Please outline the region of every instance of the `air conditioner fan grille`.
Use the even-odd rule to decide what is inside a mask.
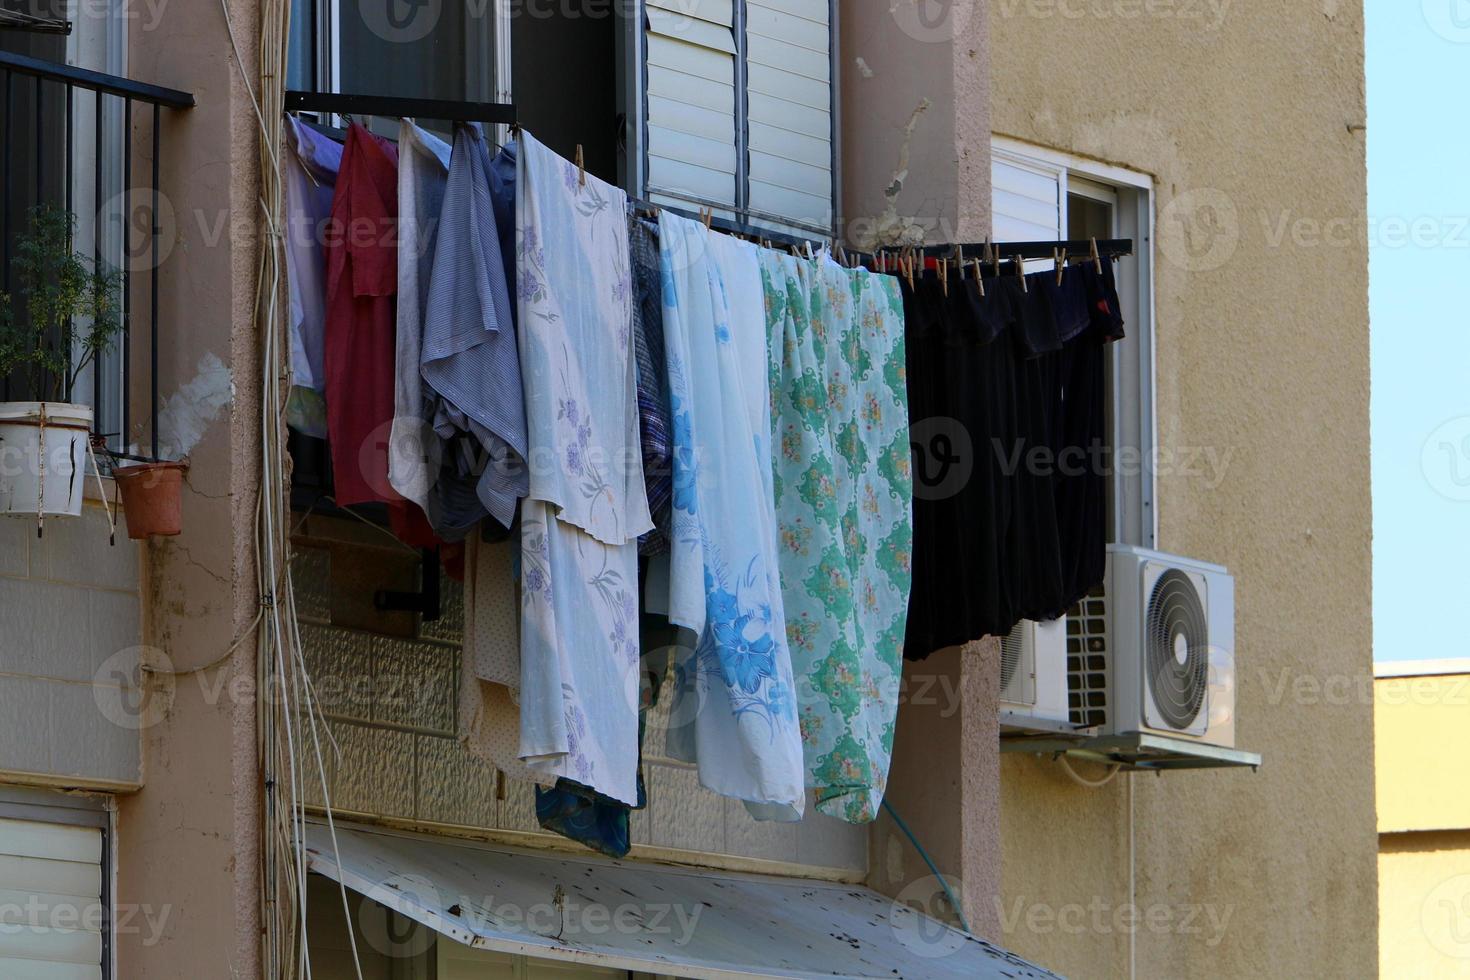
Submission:
[[[1153,702],[1163,720],[1171,727],[1182,730],[1193,724],[1205,701],[1208,678],[1208,632],[1204,606],[1194,581],[1184,571],[1169,569],[1156,581],[1149,599],[1145,638],[1146,665]]]

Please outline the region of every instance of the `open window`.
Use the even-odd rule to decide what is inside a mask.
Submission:
[[[997,137],[993,149],[993,238],[997,241],[1035,241],[1127,238],[1135,242],[1135,254],[1120,259],[1116,268],[1118,290],[1127,332],[1126,340],[1113,345],[1107,375],[1110,443],[1106,455],[1111,461],[1109,542],[1153,549],[1156,543],[1154,448],[1152,235],[1153,231],[1152,179],[1146,175]],[[1051,267],[1051,260],[1041,260],[1032,270]]]

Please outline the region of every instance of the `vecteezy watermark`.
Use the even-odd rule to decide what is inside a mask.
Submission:
[[[137,646],[121,650],[105,660],[94,674],[92,689],[95,703],[99,711],[111,724],[128,731],[138,731],[150,728],[162,721],[172,707],[176,693],[176,685],[171,662],[164,652],[153,647]]]
[[[162,265],[172,253],[179,236],[177,215],[171,199],[166,194],[158,193],[156,212],[154,205],[154,193],[151,187],[137,187],[125,190],[108,199],[96,213],[96,227],[100,230],[99,241],[121,243],[121,268],[134,273],[144,272]]]
[[[1444,423],[1434,430],[1426,440],[1421,453],[1421,468],[1426,480],[1435,491],[1447,499],[1458,502],[1470,501],[1470,416],[1460,416]]]
[[[389,43],[410,44],[422,41],[442,25],[447,28],[452,24],[456,33],[463,32],[465,23],[476,23],[488,18],[512,21],[519,19],[572,21],[583,20],[603,20],[613,17],[631,18],[639,8],[637,0],[498,0],[373,0],[347,0],[355,4],[363,24],[374,36]],[[674,19],[660,26],[678,32],[694,20],[691,16],[696,0],[668,0],[658,6],[659,13]]]
[[[1267,247],[1275,249],[1289,245],[1296,248],[1360,248],[1366,245],[1387,249],[1470,249],[1470,215],[1370,215],[1363,213],[1323,217],[1298,213],[1289,208],[1273,213],[1262,211],[1259,216]]]
[[[33,16],[63,21],[102,20],[114,21],[120,19],[127,21],[131,29],[138,28],[146,32],[156,29],[162,20],[164,13],[172,0],[30,0],[19,4],[20,10]]]
[[[395,874],[370,891],[391,891],[397,908],[441,911],[472,926],[481,923],[499,928],[521,927],[534,934],[577,944],[610,936],[667,937],[677,948],[690,944],[706,907],[703,903],[675,903],[655,900],[641,901],[625,891],[628,899],[609,904],[586,896],[575,886],[554,886],[542,900],[509,899],[494,895],[456,895],[442,891],[430,880],[419,875]],[[358,926],[365,942],[378,953],[393,958],[412,958],[425,952],[433,941],[433,933],[377,904],[364,901],[358,912]]]
[[[1240,222],[1237,207],[1229,195],[1217,188],[1197,188],[1177,194],[1163,208],[1157,224],[1159,253],[1164,260],[1188,272],[1208,272],[1222,267],[1232,259],[1240,241]]]
[[[973,18],[977,15],[976,0],[887,0],[892,18],[903,33],[914,40],[924,43],[943,43],[951,41],[965,33]]]
[[[977,468],[1008,478],[1024,473],[1038,478],[1100,476],[1105,478],[1149,476],[1196,481],[1206,490],[1214,491],[1223,484],[1236,456],[1235,446],[1180,446],[1156,447],[1148,452],[1129,446],[1113,447],[1098,440],[1090,444],[1056,447],[1023,439],[1007,440],[996,436],[977,447],[965,423],[951,417],[936,416],[913,423],[909,432],[915,498],[928,501],[946,500],[964,492],[976,475]]]
[[[180,685],[192,685],[202,703],[212,707],[222,704],[252,706],[261,702],[278,706],[305,707],[292,682],[273,676],[263,690],[252,671],[238,673],[223,669],[177,671],[174,662],[162,651],[151,647],[131,647],[109,657],[95,673],[92,686],[97,709],[111,724],[129,731],[146,730],[164,721],[176,700]],[[432,671],[397,672],[381,669],[368,674],[358,670],[316,670],[311,677],[312,706],[333,717],[366,721],[386,717],[427,717],[454,699],[452,678]]]
[[[1433,31],[1441,37],[1453,43],[1463,44],[1470,43],[1470,0],[1422,0],[1422,11],[1426,22]]]
[[[963,896],[963,882],[955,877],[947,876],[942,880],[932,874],[909,882],[895,898],[889,914],[890,925],[897,940],[910,954],[922,959],[934,959],[946,957],[956,952],[968,942],[966,935],[949,923],[959,922],[959,910],[955,908],[950,896]]]
[[[913,423],[910,432],[914,496],[920,500],[931,501],[949,499],[961,492],[970,481],[977,463],[973,441],[966,425],[951,417],[934,417]]]
[[[0,901],[0,927],[7,936],[27,935],[54,936],[57,930],[92,932],[107,930],[114,936],[139,936],[143,947],[153,947],[159,942],[173,912],[173,905],[154,906],[129,903],[118,903],[108,907],[97,901],[72,900],[58,895],[34,893],[21,896],[16,891],[7,891],[7,900]]]
[[[1185,24],[1197,24],[1208,30],[1219,29],[1233,4],[1233,0],[998,0],[998,8],[1002,18],[1027,17],[1040,19],[1133,21],[1142,20],[1170,20]]]
[[[1470,874],[1460,874],[1444,880],[1428,893],[1421,906],[1420,923],[1425,936],[1436,950],[1447,957],[1470,961]]]
[[[1144,934],[1202,939],[1205,947],[1213,949],[1224,940],[1236,906],[1207,903],[1115,903],[1094,895],[1089,901],[1058,904],[1028,901],[1024,896],[1006,902],[995,899],[1002,932],[1008,936],[1023,932],[1035,935],[1103,936]]]

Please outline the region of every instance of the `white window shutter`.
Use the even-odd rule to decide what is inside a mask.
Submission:
[[[650,198],[736,206],[737,201],[736,78],[737,46],[735,42],[733,0],[648,0],[646,8],[648,185]]]
[[[749,207],[752,211],[820,228],[832,227],[833,185],[831,27],[829,0],[746,0],[746,31],[748,56]]]
[[[0,818],[0,977],[57,980],[101,980],[103,944],[101,932],[102,862],[102,831],[95,829]]]
[[[995,153],[992,163],[992,183],[993,241],[1002,242],[1052,241],[1064,238],[1062,226],[1061,176],[1058,170],[1017,160]]]

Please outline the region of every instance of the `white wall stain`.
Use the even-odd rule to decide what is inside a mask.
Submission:
[[[871,232],[864,233],[855,243],[861,249],[870,251],[883,247],[898,247],[923,244],[925,236],[924,228],[910,216],[901,216],[898,211],[898,199],[909,174],[910,150],[913,137],[921,118],[932,106],[932,100],[925,98],[913,111],[904,130],[904,137],[899,154],[898,165],[884,194],[887,204],[882,214],[873,220]]]
[[[207,352],[199,359],[196,375],[165,401],[159,412],[158,423],[160,454],[164,459],[176,459],[188,454],[199,443],[207,429],[233,397],[234,389],[230,371],[213,352]]]

